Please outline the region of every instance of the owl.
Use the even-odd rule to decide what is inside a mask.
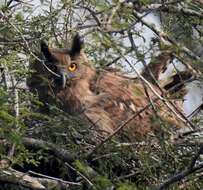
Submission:
[[[45,62],[32,64],[31,67],[35,71],[29,79],[29,86],[32,92],[37,92],[39,98],[45,105],[56,99],[59,107],[70,114],[80,117],[88,121],[93,130],[104,137],[113,133],[116,129],[127,121],[128,121],[123,130],[123,133],[135,139],[142,139],[148,134],[160,131],[161,127],[160,121],[164,121],[170,128],[178,128],[183,126],[183,122],[177,119],[159,99],[158,101],[152,91],[139,80],[132,80],[125,77],[119,72],[115,72],[112,70],[96,69],[86,56],[83,47],[83,42],[78,34],[73,38],[71,49],[64,49],[50,48],[45,42],[41,42],[41,51],[44,57]],[[48,83],[43,83],[42,77],[47,79]],[[149,103],[153,101],[155,103]]]

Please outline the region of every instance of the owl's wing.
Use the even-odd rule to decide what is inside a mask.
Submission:
[[[172,114],[168,111],[160,101],[155,103],[153,108],[151,104],[149,107],[150,101],[154,101],[155,98],[153,94],[148,90],[139,82],[133,82],[109,72],[105,72],[99,77],[98,77],[94,87],[98,94],[102,94],[99,99],[99,101],[92,107],[99,109],[101,113],[105,114],[105,118],[108,118],[109,124],[104,128],[111,133],[112,131],[130,118],[137,114],[137,115],[132,121],[128,123],[128,128],[130,128],[130,132],[133,133],[139,138],[142,136],[155,130],[159,131],[161,124],[157,121],[158,115],[161,120],[166,121],[169,125],[177,127],[183,124]],[[98,115],[94,117],[100,118],[101,124],[105,120],[102,114]],[[143,110],[141,113],[139,110]],[[139,114],[136,113],[140,112]]]

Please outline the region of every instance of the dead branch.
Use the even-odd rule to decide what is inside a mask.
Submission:
[[[59,178],[53,177],[46,175],[42,174],[32,171],[29,170],[28,172],[31,176],[32,175],[45,178],[53,180],[66,184],[79,186],[82,184],[78,183],[69,181],[65,181]]]
[[[97,13],[93,11],[90,7],[86,6],[80,6],[80,8],[86,9],[88,12],[89,10],[89,12],[94,19],[98,27],[99,26],[100,27],[102,25],[100,20],[99,19],[96,15],[97,15]]]
[[[9,169],[0,170],[0,181],[3,182],[16,185],[18,186],[20,185],[34,190],[59,189],[69,189],[69,184],[64,181],[59,181],[51,179],[43,178],[32,177],[29,175],[25,173],[17,171],[11,168],[7,168]]]
[[[107,30],[111,30],[111,25],[113,21],[114,17],[121,7],[122,3],[120,2],[118,2],[116,6],[112,9],[111,14],[108,19],[106,26],[106,30],[109,31]]]

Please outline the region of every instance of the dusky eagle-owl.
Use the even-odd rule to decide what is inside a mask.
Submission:
[[[159,117],[164,121],[165,121],[172,127],[179,127],[183,126],[183,122],[177,119],[177,118],[160,100],[156,100],[154,104],[150,104],[150,101],[154,101],[156,98],[152,91],[139,80],[131,80],[121,76],[121,73],[100,69],[95,69],[86,56],[83,49],[83,43],[78,35],[76,35],[73,40],[71,49],[63,49],[51,48],[44,42],[41,43],[41,50],[44,56],[46,66],[58,75],[58,76],[53,75],[50,71],[39,62],[31,65],[31,68],[36,71],[29,79],[28,83],[31,90],[37,92],[41,101],[45,103],[49,103],[50,99],[57,99],[61,108],[71,114],[77,115],[86,119],[89,121],[91,126],[94,125],[94,130],[103,135],[110,134],[119,126],[141,110],[143,110],[127,124],[129,135],[138,139],[151,132],[160,130],[160,125],[154,122],[154,118]],[[48,85],[44,83],[41,76],[45,77],[48,81]]]

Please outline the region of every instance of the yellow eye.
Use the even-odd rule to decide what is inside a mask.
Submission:
[[[74,63],[72,63],[68,68],[68,70],[72,72],[76,70],[77,69],[77,65]]]

